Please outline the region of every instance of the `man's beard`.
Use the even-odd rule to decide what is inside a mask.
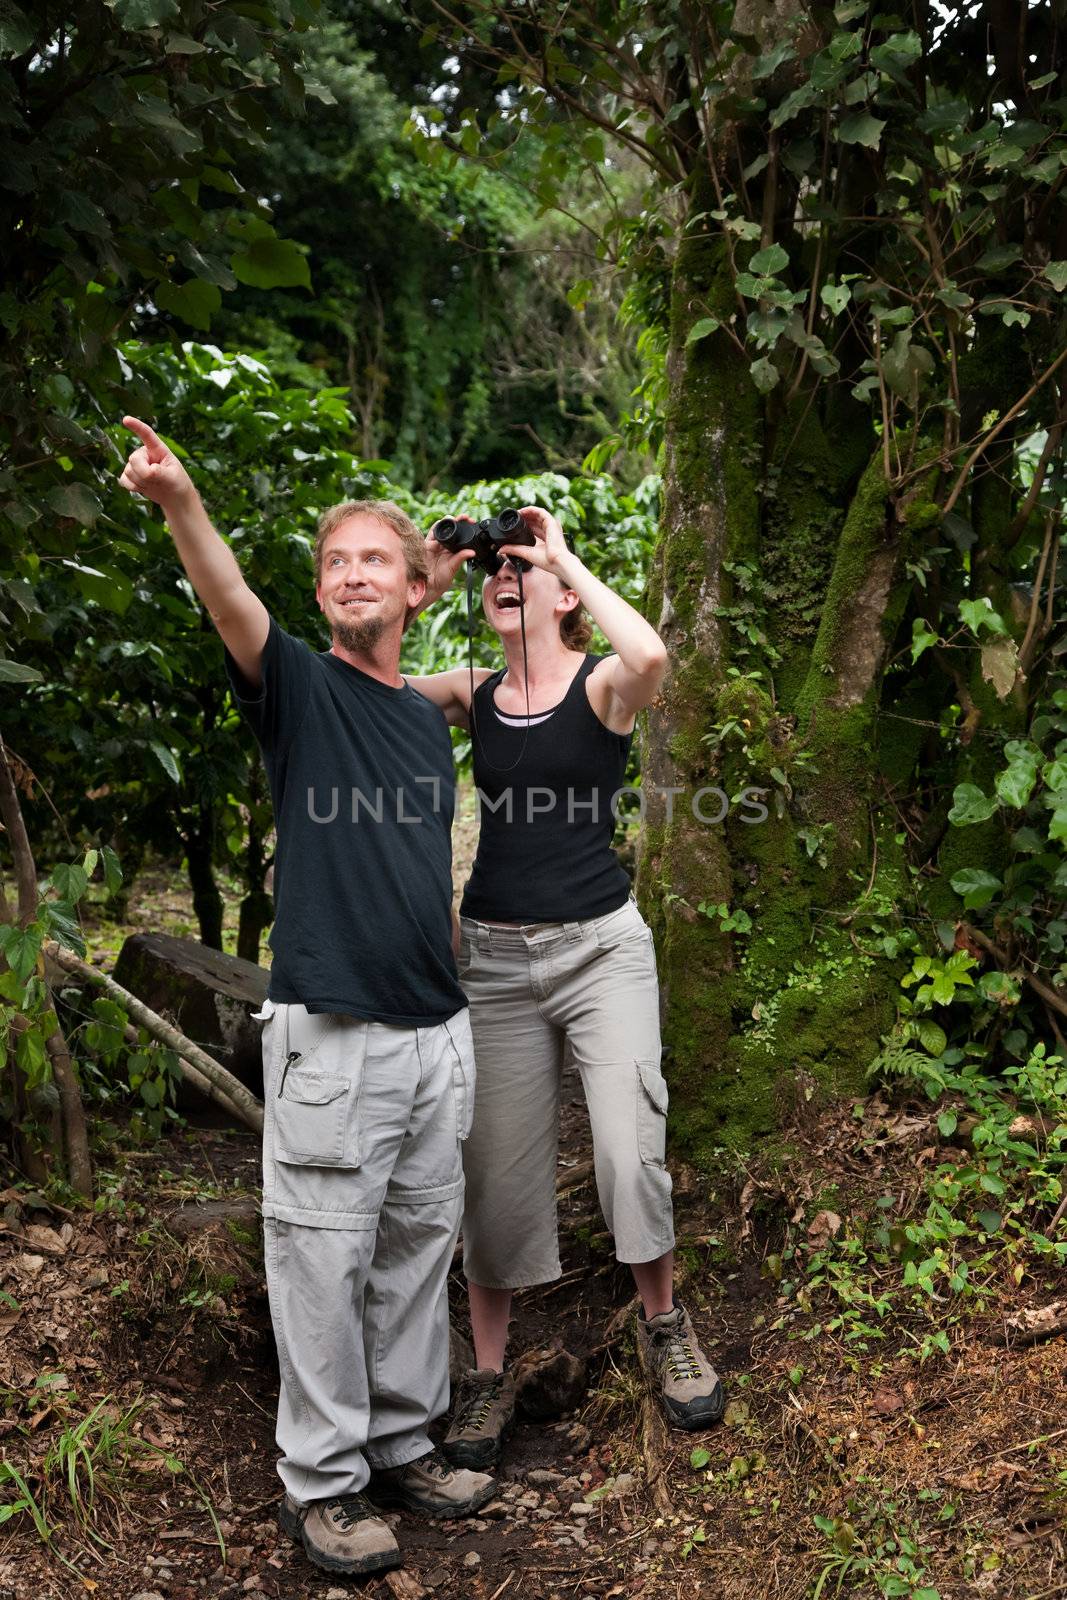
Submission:
[[[332,635],[334,642],[346,650],[354,653],[367,652],[373,649],[383,635],[387,625],[387,620],[379,615],[357,621],[343,620],[332,622]]]

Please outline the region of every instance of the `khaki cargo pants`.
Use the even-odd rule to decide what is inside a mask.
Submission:
[[[263,1208],[267,1283],[281,1379],[277,1427],[280,1475],[287,1491],[300,1503],[361,1491],[373,1466],[401,1465],[430,1450],[427,1425],[447,1408],[449,1331],[446,1282],[458,1230],[462,1201],[461,1142],[469,1131],[475,1085],[470,1025],[466,1009],[436,1027],[399,1028],[265,1002],[264,1077]]]
[[[620,1262],[654,1261],[674,1245],[670,1179],[664,1163],[667,1087],[661,1072],[657,974],[651,933],[632,900],[617,911],[589,921],[508,928],[462,919],[459,976],[470,1003],[478,1077],[474,1122],[463,1155],[467,1186],[463,1225],[466,1279],[484,1287],[517,1288],[548,1282],[560,1275],[555,1191],[562,1068],[565,1045],[581,1077],[591,1121],[596,1182],[602,1211]]]

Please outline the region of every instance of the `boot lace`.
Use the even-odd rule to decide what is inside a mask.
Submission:
[[[436,1447],[412,1463],[432,1477],[441,1479],[452,1478],[455,1469]]]
[[[471,1383],[464,1385],[458,1405],[455,1426],[461,1430],[471,1427],[479,1428],[484,1424],[503,1384],[504,1374],[496,1374],[492,1381],[477,1384]]]
[[[662,1359],[672,1377],[681,1381],[700,1378],[704,1375],[699,1355],[694,1349],[690,1336],[682,1330],[663,1330],[659,1335],[662,1351]]]
[[[362,1520],[377,1514],[362,1495],[358,1493],[339,1497],[327,1503],[326,1512],[330,1519],[340,1530],[345,1532]]]

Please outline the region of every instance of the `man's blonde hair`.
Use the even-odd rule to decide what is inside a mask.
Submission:
[[[365,515],[373,517],[396,532],[402,546],[409,583],[429,578],[429,565],[423,535],[408,515],[396,503],[385,500],[359,500],[339,503],[323,511],[319,518],[313,552],[314,569],[316,584],[321,581],[324,546],[330,534],[351,517]]]

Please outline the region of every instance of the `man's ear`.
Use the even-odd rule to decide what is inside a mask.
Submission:
[[[322,586],[321,581],[316,583],[315,592],[315,597],[320,610],[324,612],[324,608],[322,600]]]
[[[414,609],[420,607],[425,597],[428,585],[426,579],[418,578],[409,582],[408,586],[407,601],[409,609]]]

